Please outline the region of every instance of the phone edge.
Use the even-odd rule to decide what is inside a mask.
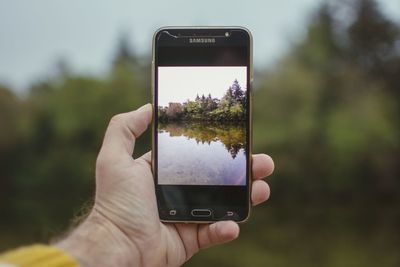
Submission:
[[[170,29],[240,29],[245,31],[249,37],[249,72],[250,76],[249,83],[250,91],[248,95],[249,97],[249,143],[248,164],[247,168],[248,176],[248,208],[247,216],[241,220],[235,222],[240,224],[248,221],[250,217],[252,204],[251,200],[252,180],[252,158],[253,136],[253,82],[254,78],[253,65],[253,37],[251,31],[247,28],[243,26],[165,26],[157,29],[154,33],[152,39],[152,50],[151,73],[151,95],[153,110],[152,120],[151,155],[151,165],[153,176],[154,178],[154,153],[153,153],[155,141],[155,125],[154,120],[156,115],[155,98],[155,48],[157,35],[162,31]],[[220,220],[201,221],[167,220],[159,218],[161,222],[170,223],[189,223],[204,224],[217,222]],[[157,212],[159,212],[158,207],[158,201],[157,204]]]

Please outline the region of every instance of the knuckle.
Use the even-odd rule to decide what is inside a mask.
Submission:
[[[109,170],[110,166],[109,162],[110,162],[108,158],[101,153],[100,153],[97,158],[96,161],[96,173],[99,174],[106,174]]]
[[[124,116],[125,118],[124,114],[117,114],[113,116],[110,121],[110,126],[111,124],[122,125],[124,122],[124,118],[125,120]]]

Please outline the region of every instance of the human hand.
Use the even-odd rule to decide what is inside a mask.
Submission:
[[[148,104],[134,111],[117,115],[112,118],[106,132],[101,150],[98,156],[96,166],[96,195],[94,207],[86,220],[65,239],[55,245],[63,249],[77,259],[79,263],[86,266],[178,266],[182,264],[201,249],[220,244],[236,239],[239,234],[239,225],[232,221],[221,221],[210,224],[203,224],[163,223],[159,220],[153,176],[151,166],[151,156],[150,151],[137,159],[132,158],[135,141],[147,128],[152,118],[152,106]],[[259,204],[267,200],[270,194],[268,184],[261,179],[273,173],[274,165],[272,159],[264,154],[252,155],[252,168],[253,176],[251,198],[253,206]]]

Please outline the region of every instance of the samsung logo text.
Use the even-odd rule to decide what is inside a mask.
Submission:
[[[189,38],[189,42],[192,43],[214,43],[216,42],[215,38]]]

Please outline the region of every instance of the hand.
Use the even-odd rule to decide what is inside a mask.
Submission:
[[[151,167],[151,156],[150,151],[137,159],[132,158],[135,141],[147,128],[151,122],[152,114],[152,106],[148,104],[135,111],[117,115],[112,118],[105,135],[103,145],[97,159],[96,170],[96,195],[94,207],[85,222],[80,226],[68,237],[55,245],[65,250],[74,257],[84,266],[177,266],[181,265],[201,249],[220,244],[236,239],[239,234],[239,225],[232,221],[222,221],[210,224],[203,224],[161,223],[158,214],[154,183]],[[254,206],[267,200],[270,193],[268,184],[262,178],[269,175],[273,172],[274,166],[272,159],[264,154],[253,155],[253,164],[252,169],[253,175],[251,199]]]

